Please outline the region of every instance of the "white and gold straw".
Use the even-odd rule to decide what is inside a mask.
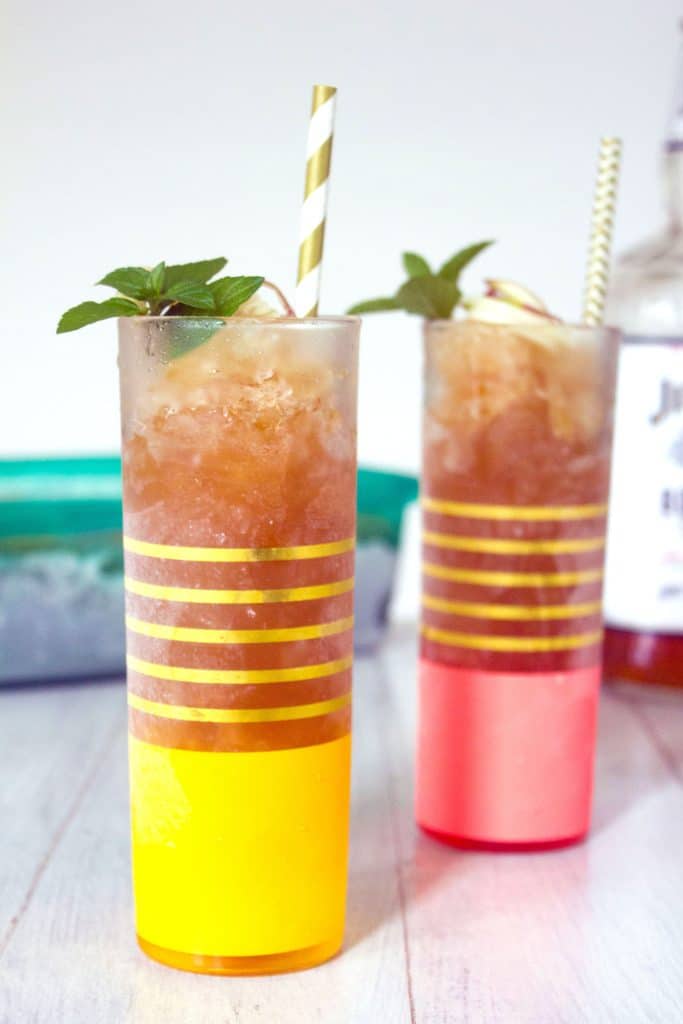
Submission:
[[[325,226],[336,100],[336,88],[325,85],[314,85],[313,98],[308,137],[304,200],[301,218],[300,242],[296,297],[296,314],[300,317],[316,316],[318,311]]]
[[[590,327],[602,324],[608,281],[612,238],[621,153],[621,139],[613,137],[602,137],[600,147],[596,186],[595,190],[591,226],[591,234],[585,284],[583,322]]]

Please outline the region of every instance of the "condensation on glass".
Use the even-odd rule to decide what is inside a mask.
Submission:
[[[423,574],[418,819],[427,829],[453,841],[489,845],[537,845],[572,841],[585,833],[589,822],[596,707],[600,674],[603,576],[617,333],[606,329],[577,328],[557,323],[507,326],[465,321],[428,324],[425,330],[425,398],[423,468]]]
[[[209,973],[263,973],[309,966],[332,956],[342,942],[347,866],[356,470],[357,319],[196,321],[180,318],[121,320],[120,356],[133,865],[138,942],[148,954],[173,966]]]

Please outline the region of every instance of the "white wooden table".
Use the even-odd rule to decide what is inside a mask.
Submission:
[[[0,1024],[324,1024],[492,1022],[499,1024],[683,1022],[683,694],[633,687],[607,690],[602,703],[595,822],[590,842],[574,849],[537,855],[465,853],[442,846],[420,834],[413,824],[411,793],[415,650],[408,632],[395,635],[377,660],[360,662],[356,671],[354,801],[347,938],[343,955],[313,971],[267,978],[212,978],[180,973],[155,964],[139,953],[134,942],[129,878],[124,689],[120,682],[14,689],[0,694]]]

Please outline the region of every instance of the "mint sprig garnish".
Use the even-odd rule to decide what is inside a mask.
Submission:
[[[85,302],[65,312],[59,322],[57,333],[63,333],[75,330],[107,318],[139,315],[140,309],[136,303],[129,299],[121,297],[115,297],[100,303],[92,302]]]
[[[163,261],[150,269],[138,266],[118,268],[105,275],[98,283],[116,290],[120,294],[101,302],[88,301],[67,310],[58,322],[57,333],[72,331],[96,322],[115,317],[162,315],[223,318],[232,316],[263,284],[270,284],[261,276],[226,276],[212,280],[227,264],[227,259],[221,257],[213,259],[177,265],[166,265]],[[289,316],[292,311],[277,288],[271,286],[277,292]]]
[[[428,263],[423,257],[416,253],[410,252],[406,252],[402,254],[402,262],[406,272],[410,278],[423,276],[427,276],[431,274],[431,269]]]
[[[216,303],[212,292],[207,285],[188,281],[181,281],[165,289],[163,298],[171,301],[171,308],[176,302],[189,310],[196,310],[204,312],[216,312]]]
[[[227,265],[227,259],[221,257],[213,259],[184,264],[168,266],[165,271],[165,281],[167,285],[174,285],[180,282],[193,282],[201,284],[205,284]]]
[[[263,277],[224,277],[210,283],[209,288],[216,307],[222,316],[230,316],[265,283]]]
[[[393,296],[377,298],[358,303],[348,310],[348,314],[358,314],[400,310],[430,319],[449,319],[463,298],[459,285],[460,274],[476,256],[494,242],[487,240],[469,246],[458,251],[434,273],[425,257],[413,252],[403,252],[402,263],[408,277]]]

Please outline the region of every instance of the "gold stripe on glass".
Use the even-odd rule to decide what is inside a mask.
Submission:
[[[211,589],[180,587],[152,584],[126,576],[125,585],[128,592],[140,596],[159,600],[198,604],[243,605],[298,602],[333,597],[348,593],[353,590],[354,581],[353,577],[334,582],[308,586],[266,590],[245,590]]]
[[[301,705],[266,708],[224,709],[171,705],[148,700],[131,693],[128,697],[128,704],[133,709],[162,718],[181,721],[203,723],[261,723],[305,719],[318,717],[335,712],[349,706],[351,702],[351,693],[329,700]]]
[[[552,521],[557,520],[571,521],[606,516],[607,504],[591,504],[571,506],[510,506],[490,504],[464,503],[444,500],[423,496],[422,505],[425,510],[447,515],[479,519],[502,520]]]
[[[355,538],[351,537],[336,541],[318,544],[287,547],[253,548],[225,548],[181,546],[151,543],[124,536],[124,548],[129,552],[149,557],[173,560],[222,563],[283,561],[302,560],[326,557],[345,553],[354,549]]]
[[[424,531],[423,540],[427,544],[453,550],[482,553],[520,555],[546,554],[550,555],[589,552],[603,549],[605,541],[603,536],[587,538],[576,538],[556,540],[545,539],[531,540],[467,537]]]
[[[426,639],[439,643],[473,649],[506,652],[547,652],[567,650],[590,646],[600,643],[602,636],[602,630],[571,636],[539,637],[514,637],[491,635],[482,635],[461,633],[423,625],[421,632]]]
[[[453,567],[443,566],[425,562],[423,566],[424,575],[448,581],[483,585],[519,587],[561,587],[600,581],[604,573],[600,569],[591,569],[567,572],[547,573],[531,572],[527,573],[461,569]]]
[[[149,662],[128,654],[127,659],[128,668],[147,677],[186,683],[215,685],[246,685],[304,681],[328,677],[349,669],[352,664],[352,655],[328,662],[294,667],[271,669],[235,669],[215,670],[167,665]]]
[[[426,594],[422,598],[423,607],[436,611],[475,618],[498,620],[541,621],[584,617],[600,613],[602,605],[600,601],[577,604],[527,606],[491,603],[461,602]]]
[[[235,644],[259,644],[289,642],[324,638],[342,633],[351,629],[353,625],[353,616],[329,622],[292,627],[253,629],[228,629],[194,628],[155,623],[126,616],[126,625],[129,630],[143,636],[175,642],[230,645]]]

